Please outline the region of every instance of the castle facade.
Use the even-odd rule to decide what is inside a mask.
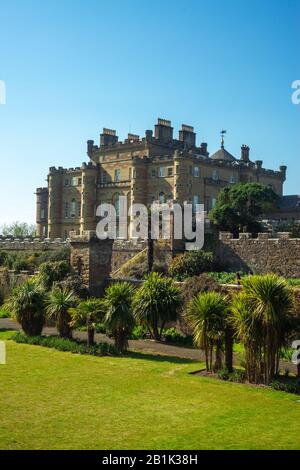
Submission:
[[[210,157],[206,143],[196,144],[196,134],[191,126],[183,124],[177,140],[173,136],[173,128],[168,120],[159,119],[153,131],[147,129],[143,138],[131,133],[123,142],[119,141],[115,130],[104,129],[100,137],[100,144],[96,146],[92,139],[87,142],[88,163],[83,163],[81,167],[67,169],[60,167],[51,167],[48,176],[48,186],[36,189],[36,211],[37,237],[68,239],[70,231],[75,231],[79,234],[87,230],[95,230],[97,222],[96,209],[100,203],[113,203],[118,211],[119,196],[127,196],[128,204],[141,203],[149,206],[154,201],[164,202],[172,200],[182,204],[186,201],[193,203],[204,204],[207,213],[214,207],[219,191],[225,186],[240,182],[258,182],[271,187],[281,197],[286,176],[286,166],[280,166],[278,171],[265,169],[261,160],[251,161],[248,145],[242,145],[240,156],[234,156],[225,149],[223,136],[220,149]]]

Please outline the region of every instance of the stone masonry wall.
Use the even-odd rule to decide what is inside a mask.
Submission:
[[[12,238],[7,238],[0,236],[0,251],[28,251],[32,252],[39,251],[46,251],[50,250],[53,251],[61,249],[65,246],[69,246],[68,242],[61,239],[54,239],[54,240],[39,238],[26,238],[22,239]]]
[[[238,239],[233,238],[232,234],[227,232],[221,232],[219,237],[218,256],[221,263],[235,271],[243,270],[261,274],[271,272],[287,277],[300,277],[300,238],[294,239],[290,238],[289,233],[282,232],[277,234],[277,238],[273,238],[267,233],[260,233],[257,238],[252,238],[252,235],[248,233],[241,233]]]

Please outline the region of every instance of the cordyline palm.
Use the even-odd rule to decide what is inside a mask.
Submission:
[[[252,300],[243,292],[239,292],[232,300],[230,307],[230,322],[236,338],[244,345],[246,357],[246,372],[248,380],[251,382],[257,383],[261,381],[261,361],[262,339],[262,330],[258,319],[254,316],[253,311],[254,306]]]
[[[45,293],[39,283],[34,279],[30,279],[18,287],[13,290],[10,298],[5,305],[5,309],[11,312],[15,318],[21,325],[24,332],[29,336],[41,335],[45,320]]]
[[[104,318],[104,322],[107,328],[111,333],[114,338],[115,345],[119,352],[125,352],[128,348],[128,339],[133,329],[135,321],[132,312],[132,301],[134,293],[134,287],[130,284],[126,282],[121,282],[112,285],[106,289],[105,296],[103,299]]]
[[[194,338],[194,342],[197,347],[204,350],[206,361],[206,367],[208,371],[219,370],[222,365],[222,347],[224,342],[227,323],[227,314],[228,302],[227,297],[217,292],[205,292],[197,295],[189,304],[185,317],[187,321],[193,330]],[[215,363],[213,366],[213,352],[215,349]]]
[[[71,320],[70,327],[87,326],[87,340],[88,346],[93,345],[94,343],[95,327],[97,322],[99,322],[103,317],[103,303],[100,299],[94,298],[89,298],[89,299],[82,301],[74,308],[68,309],[71,316]]]
[[[281,347],[285,344],[286,333],[289,329],[289,321],[291,312],[293,305],[293,299],[292,292],[284,279],[272,274],[268,274],[261,276],[256,275],[247,277],[242,280],[244,291],[252,307],[254,320],[260,325],[262,337],[264,383],[268,385],[279,369],[279,355]]]
[[[167,322],[177,321],[177,312],[182,301],[179,289],[174,284],[172,279],[163,277],[161,274],[154,272],[147,276],[143,285],[136,293],[134,301],[134,314],[137,322],[146,327],[147,327],[152,337],[156,340],[161,340],[163,330]]]
[[[68,289],[62,289],[59,287],[55,287],[50,293],[47,300],[46,305],[47,303],[46,312],[47,316],[54,319],[56,323],[56,327],[58,331],[60,336],[68,338],[72,338],[72,328],[70,324],[71,320],[71,316],[68,310],[72,308],[77,304],[78,300],[73,291]]]

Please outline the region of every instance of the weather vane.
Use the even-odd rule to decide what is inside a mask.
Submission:
[[[223,129],[222,130],[220,134],[221,134],[221,148],[224,148],[224,135],[225,135],[227,131]]]

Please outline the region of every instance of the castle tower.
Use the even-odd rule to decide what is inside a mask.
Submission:
[[[62,198],[63,176],[63,170],[60,166],[57,170],[55,167],[51,167],[48,177],[48,237],[52,239],[61,237],[61,230],[62,208]]]
[[[85,231],[96,230],[96,209],[97,187],[97,167],[91,163],[84,163],[82,166],[82,183],[81,206],[80,233],[83,234]]]
[[[36,237],[48,237],[48,188],[37,188],[36,193]]]

